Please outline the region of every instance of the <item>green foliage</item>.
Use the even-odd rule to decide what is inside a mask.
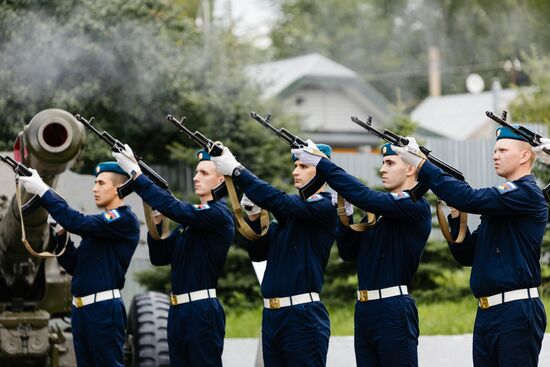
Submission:
[[[358,286],[356,271],[356,262],[345,262],[339,257],[337,247],[335,243],[332,248],[327,266],[325,270],[325,283],[321,295],[322,299],[329,303],[338,304],[345,304],[356,298],[356,293]]]
[[[520,90],[520,94],[511,104],[509,108],[513,117],[519,117],[521,121],[537,123],[547,123],[550,127],[550,77],[548,71],[550,67],[550,56],[546,55],[541,55],[537,48],[531,47],[530,53],[526,52],[522,53],[524,60],[523,67],[528,74],[531,82],[536,90]]]
[[[161,266],[159,267],[155,267],[149,270],[142,271],[135,274],[135,279],[143,286],[148,290],[162,292],[167,294],[171,292],[170,273],[170,266]]]
[[[218,292],[223,304],[230,307],[243,308],[256,308],[262,306],[262,300],[259,283],[255,275],[253,267],[247,253],[244,249],[235,246],[231,246],[223,271],[218,283]]]

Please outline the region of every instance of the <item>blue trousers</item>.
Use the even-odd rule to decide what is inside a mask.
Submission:
[[[328,312],[322,302],[309,303],[276,309],[263,309],[262,340],[264,363],[266,367],[279,366],[325,366],[330,334],[330,324]]]
[[[478,309],[475,324],[473,338],[473,359],[475,367],[503,367],[507,366],[536,367],[547,322],[544,307],[540,299],[536,298],[509,302],[486,309]]]
[[[124,367],[123,348],[125,339],[126,317],[126,312],[122,299],[119,298],[95,303],[79,308],[73,306],[71,318],[73,339],[78,367],[86,367],[90,366],[99,367]]]
[[[170,365],[179,367],[192,366],[222,366],[222,356],[225,332],[225,314],[222,306],[216,298],[210,298],[170,307],[168,321],[167,332],[169,347]]]
[[[418,315],[415,301],[410,296],[406,295],[365,302],[357,302],[355,306],[355,335],[354,339],[357,367],[366,366],[373,367],[418,366],[418,359],[417,350],[419,333],[418,320]]]

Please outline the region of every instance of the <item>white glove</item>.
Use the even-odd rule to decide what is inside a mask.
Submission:
[[[53,229],[56,234],[60,234],[64,229],[59,223],[58,224],[54,218],[50,215],[48,215],[47,222]]]
[[[137,176],[135,174],[142,172],[139,166],[131,148],[126,144],[124,144],[125,149],[120,152],[112,152],[112,156],[114,157],[121,168],[131,177]]]
[[[354,211],[353,205],[346,200],[344,198],[344,205],[346,216],[352,216]],[[335,191],[332,191],[331,194],[331,200],[333,205],[337,207],[338,203],[337,201],[338,195],[339,194]]]
[[[19,176],[19,180],[27,192],[31,194],[36,194],[42,197],[50,188],[41,178],[36,170],[32,168],[28,168],[32,172],[32,176]]]
[[[391,148],[402,158],[404,162],[416,168],[421,164],[423,160],[426,160],[426,156],[420,151],[419,146],[414,137],[406,137],[409,141],[408,145],[404,147],[399,147],[392,145]]]
[[[307,144],[308,143],[307,147],[302,148],[298,149],[291,149],[291,153],[295,155],[303,164],[316,167],[320,160],[324,157],[323,153],[319,151],[315,143],[310,139],[306,140]]]
[[[538,159],[543,163],[547,165],[550,165],[550,155],[543,151],[543,149],[549,150],[550,152],[550,139],[548,138],[542,138],[540,139],[542,144],[536,147],[531,148],[535,153],[536,154]]]
[[[261,208],[249,199],[244,193],[240,202],[241,207],[245,210],[246,213],[249,217],[253,215],[259,214],[261,210]]]
[[[225,176],[231,176],[233,172],[236,167],[240,166],[240,163],[236,159],[231,152],[227,147],[223,147],[223,152],[221,156],[216,157],[212,157],[211,161],[215,164],[219,173]]]

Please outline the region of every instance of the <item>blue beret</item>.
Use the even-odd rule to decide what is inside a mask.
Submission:
[[[323,144],[316,144],[318,150],[325,154],[329,159],[331,158],[332,148],[329,146],[331,145]],[[292,161],[296,161],[297,159],[297,157],[293,154],[291,154],[291,157]]]
[[[117,162],[113,161],[107,161],[105,162],[100,163],[95,167],[94,171],[94,175],[97,176],[101,173],[104,172],[111,172],[121,174],[127,177],[130,177],[119,165]]]
[[[497,141],[501,139],[511,139],[523,141],[527,142],[527,140],[521,136],[517,134],[507,127],[502,126],[496,129],[496,139]],[[520,125],[518,124],[513,124],[512,126],[519,129]]]
[[[210,161],[212,157],[211,156],[208,152],[203,149],[196,151],[196,156],[199,161],[199,162],[204,161]]]
[[[397,154],[391,147],[391,144],[389,143],[385,144],[384,144],[381,149],[381,154],[382,152],[383,157],[394,155],[398,155]]]

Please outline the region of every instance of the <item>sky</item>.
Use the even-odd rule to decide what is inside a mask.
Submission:
[[[215,3],[214,16],[221,18],[226,17],[230,8],[235,25],[235,33],[239,36],[250,39],[256,46],[264,48],[270,46],[270,40],[266,37],[273,22],[276,13],[276,9],[270,0],[217,0]]]

